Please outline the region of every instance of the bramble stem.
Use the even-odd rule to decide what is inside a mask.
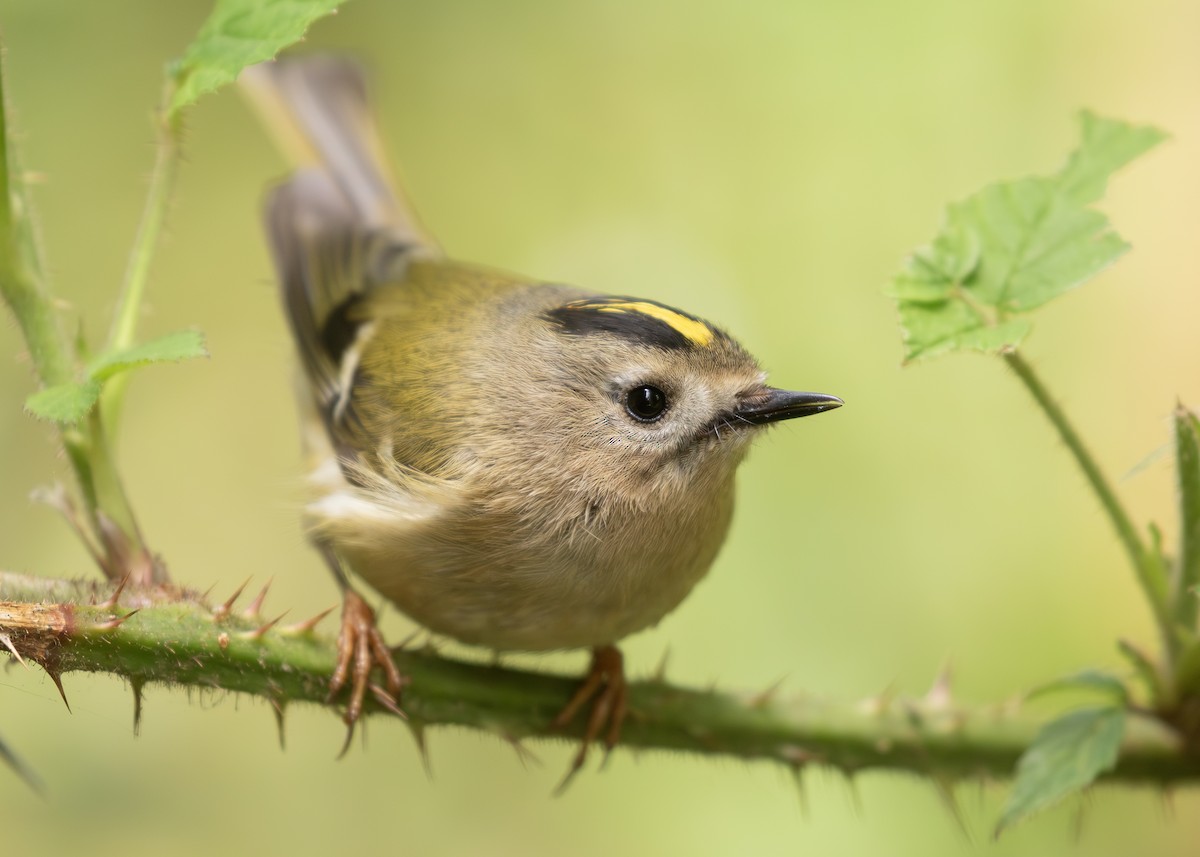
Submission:
[[[0,295],[13,313],[27,346],[36,375],[46,387],[74,380],[76,356],[74,348],[65,334],[48,288],[32,221],[31,206],[15,154],[10,147],[4,67],[0,56]],[[63,444],[76,475],[90,515],[95,505],[91,446],[85,432],[67,426],[61,433]]]
[[[1101,503],[1129,557],[1139,583],[1150,605],[1163,638],[1165,658],[1171,659],[1177,646],[1169,611],[1169,590],[1165,573],[1154,555],[1145,547],[1134,524],[1097,464],[1061,408],[1042,383],[1033,369],[1014,348],[1002,353],[1004,360],[1024,384],[1058,432],[1061,438],[1074,457]]]
[[[29,350],[35,371],[44,387],[76,381],[78,357],[76,349],[65,333],[47,283],[36,240],[31,207],[10,143],[2,76],[0,72],[0,295],[14,314]],[[120,482],[99,411],[94,409],[88,418],[75,425],[61,427],[61,439],[79,485],[88,524],[95,543],[109,546],[107,573],[120,575],[135,570],[143,582],[161,581],[165,573],[143,544],[132,508]],[[144,271],[131,277],[137,287],[127,292],[119,317],[136,318],[136,300],[140,299],[138,280],[144,281]],[[147,256],[158,231],[152,228],[148,237],[139,236],[140,251],[135,251],[135,257]],[[113,534],[106,535],[106,520],[123,532],[125,543],[117,551]],[[134,563],[123,568],[113,550]],[[132,326],[126,334],[122,326],[118,333],[132,337]],[[165,197],[156,204],[165,208]],[[158,193],[165,194],[165,188],[159,187]]]
[[[164,92],[158,124],[158,145],[144,208],[128,262],[123,284],[107,345],[107,351],[121,350],[133,345],[151,265],[166,218],[180,158],[178,119],[169,118],[166,109],[175,88],[169,78]],[[128,378],[127,373],[115,377],[106,384],[101,400],[100,408],[103,420],[110,433],[115,431]]]
[[[10,148],[4,69],[0,62],[0,295],[10,307],[21,329],[37,375],[48,386],[73,380],[75,351],[64,333],[47,288],[35,235],[30,220],[28,197],[14,152]]]
[[[969,707],[948,702],[943,696],[923,699],[888,697],[852,704],[761,694],[707,691],[675,686],[658,679],[631,682],[630,711],[621,745],[779,762],[797,771],[812,763],[833,767],[849,774],[876,768],[907,771],[942,781],[969,777],[1008,777],[1041,725],[1009,704]],[[295,635],[272,628],[256,636],[253,630],[264,622],[231,611],[220,618],[196,596],[160,590],[127,591],[117,608],[86,606],[85,601],[106,599],[98,584],[46,580],[0,573],[0,639],[10,639],[23,656],[56,672],[107,672],[127,678],[134,687],[160,684],[222,689],[259,696],[281,708],[294,701],[325,705],[328,683],[336,659],[333,641],[310,633]],[[507,740],[562,737],[579,739],[584,725],[578,721],[560,734],[548,734],[547,727],[578,685],[578,677],[554,676],[458,661],[427,652],[399,652],[396,664],[412,679],[402,703],[414,726],[456,725],[486,731]],[[1183,752],[1172,733],[1147,718],[1132,718],[1118,764],[1106,778],[1123,782],[1200,782],[1200,758]],[[102,625],[134,608],[140,611],[114,629]]]

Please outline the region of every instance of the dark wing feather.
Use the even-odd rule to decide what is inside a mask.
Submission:
[[[346,416],[352,372],[347,370],[363,320],[354,313],[358,298],[378,284],[400,279],[409,258],[439,254],[436,245],[427,237],[390,178],[370,108],[363,76],[356,64],[338,58],[312,57],[268,63],[246,70],[242,82],[282,147],[304,166],[271,192],[266,208],[267,231],[280,282],[284,306],[314,397],[336,443],[339,420]]]

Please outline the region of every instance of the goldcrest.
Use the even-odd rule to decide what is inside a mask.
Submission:
[[[383,668],[390,702],[404,684],[378,634],[371,611],[348,583],[350,570],[428,630],[492,650],[593,649],[593,670],[557,722],[564,723],[591,700],[593,715],[575,767],[597,735],[615,743],[625,711],[625,681],[616,642],[663,619],[708,571],[728,531],[734,500],[734,475],[752,440],[775,422],[821,413],[843,404],[836,396],[773,389],[753,357],[729,334],[693,315],[651,300],[601,294],[448,260],[420,226],[388,173],[359,68],[344,59],[314,57],[278,61],[249,70],[244,83],[284,147],[301,166],[269,195],[265,220],[284,305],[303,369],[302,402],[314,493],[304,512],[308,536],[328,560],[346,595],[335,691],[348,681],[353,689],[346,719],[353,728],[375,664]]]

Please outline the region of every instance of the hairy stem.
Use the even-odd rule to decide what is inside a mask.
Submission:
[[[28,193],[15,152],[11,146],[3,57],[0,57],[0,295],[13,313],[28,349],[34,370],[43,385],[50,386],[74,380],[76,357],[75,349],[65,333],[45,276]],[[61,435],[66,453],[76,473],[81,492],[90,511],[94,507],[96,495],[93,476],[93,451],[85,431],[65,426]]]
[[[1165,572],[1154,553],[1146,549],[1135,526],[1099,467],[1059,405],[1052,397],[1033,369],[1014,348],[1002,354],[1005,361],[1023,383],[1056,429],[1078,464],[1099,500],[1129,557],[1137,579],[1152,610],[1163,638],[1165,656],[1168,660],[1167,671],[1170,675],[1169,662],[1178,647],[1169,606],[1170,596]]]
[[[27,345],[36,374],[45,387],[76,381],[79,356],[72,341],[66,336],[44,272],[29,197],[11,145],[3,87],[3,74],[0,68],[0,295],[13,312]],[[77,425],[61,426],[61,440],[77,479],[92,543],[105,546],[104,569],[116,578],[130,572],[141,582],[161,581],[166,574],[143,543],[131,505],[122,487],[99,410],[95,410]],[[142,226],[114,335],[128,346],[157,227]],[[177,157],[173,147],[166,157],[160,147],[160,161],[169,164],[154,171],[169,174],[152,182],[152,211],[165,208],[171,165]],[[107,396],[120,395],[109,390]]]
[[[145,205],[129,258],[119,301],[115,312],[107,346],[108,351],[124,350],[133,344],[152,261],[166,218],[180,157],[178,120],[169,117],[166,107],[170,102],[175,86],[168,80],[162,102],[163,106],[158,123],[158,144]],[[106,385],[101,402],[101,411],[105,424],[112,432],[115,428],[129,375],[123,374],[114,378]]]
[[[28,347],[35,371],[44,384],[51,385],[72,381],[74,370],[74,351],[63,330],[47,288],[29,211],[28,197],[19,165],[11,145],[3,64],[0,64],[0,293],[13,312]]]
[[[633,683],[622,745],[779,762],[797,770],[812,762],[852,773],[871,767],[902,770],[937,778],[1008,777],[1040,725],[1011,706],[969,707],[950,703],[941,695],[925,699],[883,698],[852,704],[696,689],[650,680]],[[162,589],[127,592],[118,606],[107,607],[97,585],[0,575],[0,640],[57,675],[69,671],[106,672],[125,677],[137,688],[158,683],[237,691],[262,697],[281,708],[296,701],[324,705],[335,654],[333,643],[323,637],[273,628],[262,632],[263,620],[205,605],[199,597]],[[546,728],[577,686],[578,679],[456,661],[427,652],[400,652],[396,662],[412,680],[402,702],[414,726],[457,725],[489,732],[509,740],[549,736]],[[1200,780],[1200,758],[1183,753],[1174,735],[1150,720],[1132,722],[1118,764],[1109,779],[1166,783]],[[556,737],[579,738],[583,723],[577,723]],[[140,610],[115,628],[111,619]]]

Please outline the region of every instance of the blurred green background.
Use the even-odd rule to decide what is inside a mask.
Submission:
[[[1174,139],[1119,176],[1103,207],[1136,250],[1098,280],[1043,311],[1027,352],[1077,421],[1137,516],[1175,534],[1167,419],[1177,397],[1200,404],[1200,241],[1199,5],[1181,0],[746,2],[647,0],[355,2],[313,28],[305,48],[354,52],[375,69],[385,134],[427,223],[453,255],[551,279],[658,298],[720,321],[758,353],[777,383],[843,395],[845,410],[771,432],[742,471],[736,526],[713,573],[674,616],[624,645],[632,675],[647,675],[669,647],[672,679],[755,689],[784,677],[784,691],[854,700],[890,687],[919,694],[949,659],[963,700],[988,702],[1083,665],[1116,666],[1115,637],[1151,642],[1149,619],[1105,519],[1041,415],[1000,362],[968,355],[902,370],[894,309],[880,288],[908,250],[932,236],[943,205],[994,179],[1052,169],[1073,143],[1077,108],[1162,125]],[[1198,796],[1103,787],[990,843],[1002,787],[960,786],[965,834],[928,783],[895,774],[810,774],[806,814],[787,775],[775,768],[618,751],[603,774],[590,770],[560,800],[549,795],[568,759],[567,745],[533,744],[542,765],[523,768],[509,747],[472,733],[434,731],[432,782],[400,724],[373,722],[368,748],[335,762],[343,726],[325,710],[292,711],[282,753],[269,708],[255,701],[153,689],[135,740],[128,692],[112,679],[67,676],[72,715],[42,673],[11,668],[0,676],[0,733],[48,783],[44,802],[0,768],[0,845],[7,855],[85,848],[92,854],[375,851],[427,855],[736,853],[848,855],[1051,854],[1191,854],[1200,831]],[[223,92],[191,112],[183,173],[141,331],[145,337],[194,324],[208,333],[212,360],[145,371],[131,385],[121,449],[127,481],[149,537],[182,582],[225,593],[247,577],[276,580],[268,606],[299,618],[336,603],[335,588],[298,530],[299,454],[290,391],[291,347],[277,307],[257,217],[264,186],[283,166],[234,92]],[[208,12],[208,2],[0,0],[10,88],[28,166],[44,176],[36,195],[56,291],[94,339],[103,335],[138,214],[154,148],[150,119],[165,62],[180,52]],[[0,329],[0,568],[63,576],[91,574],[84,554],[54,514],[27,501],[31,489],[66,474],[47,429],[21,414],[32,384],[14,325]],[[581,670],[580,654],[514,662]],[[398,640],[408,624],[392,611],[385,627]]]

